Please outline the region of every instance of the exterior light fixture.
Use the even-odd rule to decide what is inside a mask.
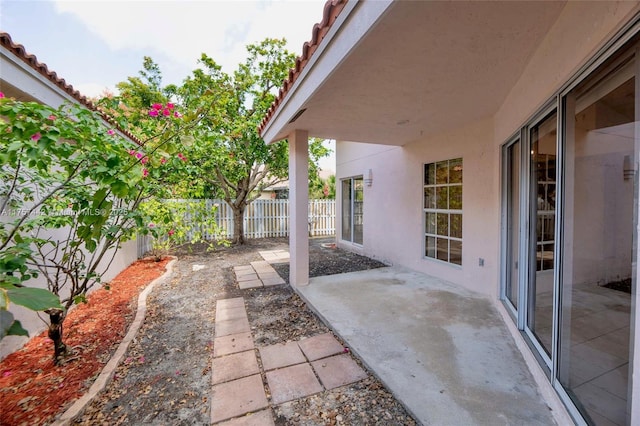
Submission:
[[[635,173],[635,169],[632,164],[631,157],[630,155],[626,155],[624,156],[623,165],[623,176],[624,180],[628,180],[634,177]]]
[[[372,169],[367,169],[365,173],[364,174],[364,182],[368,188],[372,186],[373,179],[372,174]]]

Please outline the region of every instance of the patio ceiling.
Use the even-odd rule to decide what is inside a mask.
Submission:
[[[330,30],[334,33],[323,40],[312,58],[264,126],[262,134],[268,144],[283,139],[295,129],[308,130],[311,137],[396,145],[403,145],[422,137],[448,130],[463,123],[491,116],[496,112],[521,74],[529,59],[564,7],[565,2],[467,2],[400,1],[384,4],[380,2],[348,3]],[[353,34],[362,31],[362,35],[355,40]],[[325,66],[333,60],[334,66]]]

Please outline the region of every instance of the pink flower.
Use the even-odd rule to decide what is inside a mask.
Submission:
[[[39,141],[37,140],[41,139],[42,135],[38,132],[34,134],[31,137],[32,140],[35,141]]]
[[[166,106],[167,109],[172,109],[174,108],[174,104],[172,103],[167,103]]]
[[[169,109],[167,108],[166,107],[163,111],[163,115],[166,116],[170,116],[171,113]]]
[[[148,116],[157,117],[158,115],[158,111],[154,109],[153,109],[151,110],[150,110],[148,114],[150,115]]]
[[[165,157],[161,158],[160,162],[162,163],[160,164],[164,164],[168,161],[164,158]]]
[[[5,371],[2,373],[2,377],[7,377],[11,375],[13,373],[10,371]],[[1,91],[0,94],[2,93]]]
[[[156,110],[161,110],[163,108],[162,104],[158,103],[154,103],[152,106],[153,109]]]
[[[174,235],[175,231],[173,229],[168,231],[168,235],[170,236]]]
[[[155,226],[156,225],[152,222],[148,224],[149,229],[150,228],[154,228]]]
[[[148,157],[144,156],[141,160],[141,164],[146,164],[148,161]]]
[[[181,153],[178,153],[177,155],[180,160],[185,161],[188,159]]]
[[[183,115],[178,112],[176,110],[174,113],[174,117],[179,118],[183,117],[181,116]]]
[[[139,152],[138,152],[135,154],[136,158],[141,159],[143,156],[143,154]]]
[[[129,155],[130,155],[132,156],[136,154],[136,151],[132,149],[128,151]]]
[[[52,121],[56,120],[56,116],[52,114],[53,115],[51,115],[47,118]]]
[[[115,130],[111,129],[109,129],[107,133],[107,134],[111,136],[115,135]]]
[[[147,169],[143,169],[143,177],[147,177],[149,172]]]
[[[0,98],[4,98],[5,96],[3,92],[0,92]]]

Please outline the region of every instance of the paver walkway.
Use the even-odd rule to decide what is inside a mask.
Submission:
[[[267,251],[259,251],[259,253],[265,261],[271,264],[276,263],[284,263],[289,262],[290,258],[290,253],[286,250],[269,250]]]
[[[259,287],[285,284],[285,282],[278,274],[272,266],[266,261],[253,261],[250,265],[234,266],[234,272],[240,289],[256,288]]]
[[[251,333],[243,297],[218,300],[216,307],[215,336],[212,370],[211,423],[223,426],[253,426],[274,425],[271,407],[286,402],[359,381],[368,376],[330,332],[296,341],[256,348]]]

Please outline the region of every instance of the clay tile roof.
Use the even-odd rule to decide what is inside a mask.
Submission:
[[[314,25],[312,31],[312,39],[308,42],[304,43],[301,55],[296,59],[294,68],[290,69],[287,79],[283,83],[276,98],[268,110],[259,127],[259,132],[263,131],[267,124],[273,116],[276,110],[316,50],[346,4],[347,0],[328,0],[325,4],[323,14],[323,18],[321,22]]]
[[[89,109],[97,112],[101,115],[103,119],[116,128],[122,133],[138,145],[143,145],[134,135],[118,126],[114,119],[100,110],[85,96],[75,89],[62,78],[58,76],[56,72],[49,70],[48,66],[44,63],[39,62],[36,56],[27,52],[23,45],[14,43],[8,33],[4,32],[0,32],[0,45],[10,51],[37,72],[53,83],[80,103]]]

